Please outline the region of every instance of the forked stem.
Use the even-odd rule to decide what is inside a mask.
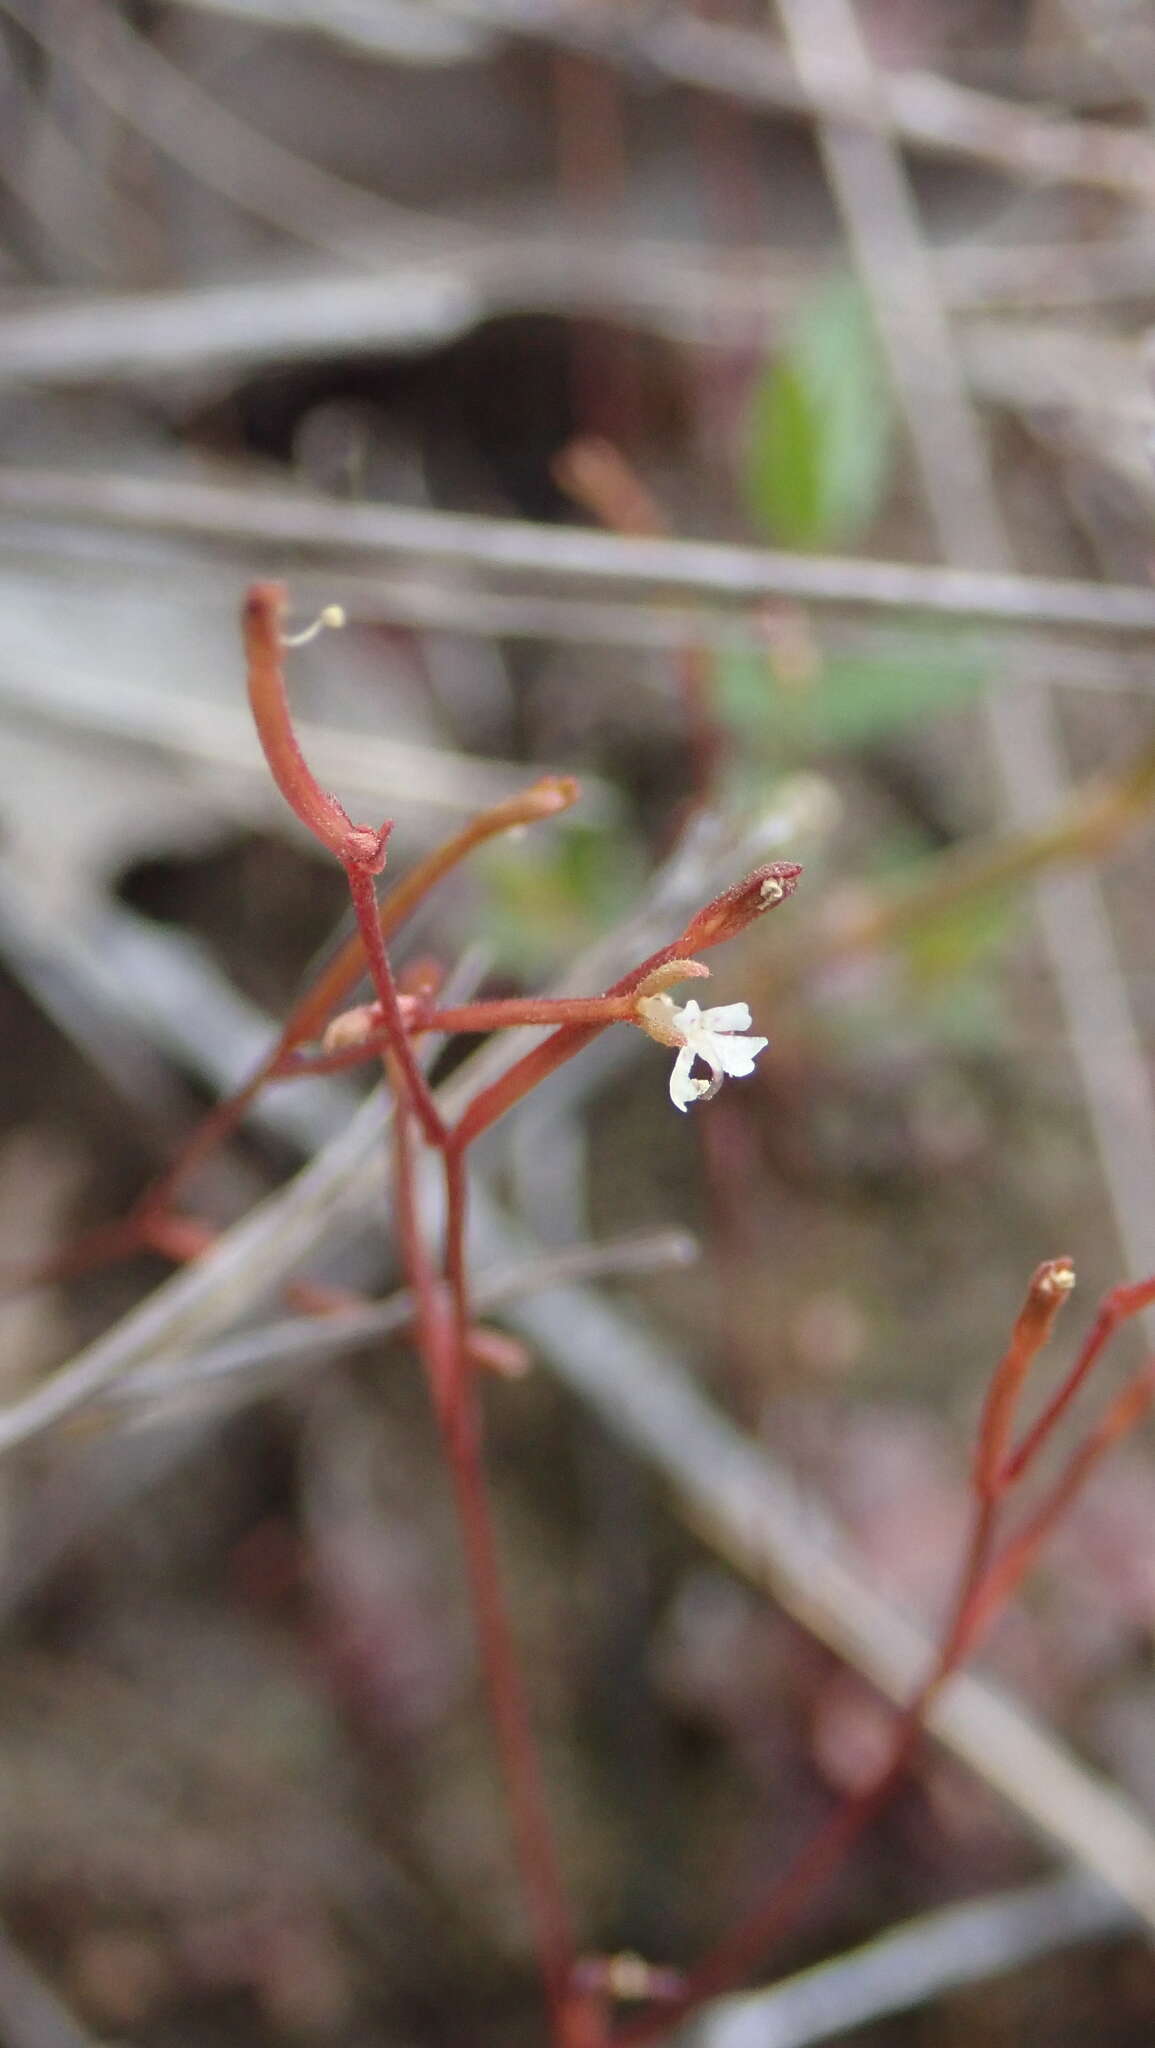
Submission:
[[[975,1502],[967,1553],[945,1630],[928,1675],[897,1720],[886,1761],[871,1786],[839,1807],[756,1909],[692,1971],[675,2001],[616,2032],[613,2048],[639,2048],[662,2037],[705,2000],[741,1981],[806,1907],[889,1800],[922,1737],[927,1710],[1013,1596],[1052,1531],[1098,1463],[1155,1402],[1155,1360],[1149,1360],[1112,1401],[1022,1529],[996,1550],[1006,1495],[1030,1459],[1024,1456],[1041,1428],[1045,1437],[1119,1323],[1142,1310],[1155,1290],[1155,1279],[1109,1295],[1073,1370],[1015,1458],[1005,1459],[1015,1408],[1027,1374],[1075,1281],[1069,1259],[1047,1261],[1033,1276],[1008,1347],[994,1375],[982,1419],[973,1474]]]

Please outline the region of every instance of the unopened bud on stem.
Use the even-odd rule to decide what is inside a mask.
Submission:
[[[357,1006],[334,1016],[325,1029],[321,1042],[322,1051],[326,1054],[341,1053],[353,1050],[367,1043],[382,1027],[382,1015],[380,1005],[375,1002]]]
[[[775,862],[764,865],[699,911],[687,926],[680,941],[688,953],[712,946],[738,935],[765,912],[775,907],[793,893],[802,870],[797,862]]]
[[[638,1000],[660,994],[687,979],[709,978],[711,971],[704,963],[691,959],[675,958],[657,967],[638,984],[635,995]]]

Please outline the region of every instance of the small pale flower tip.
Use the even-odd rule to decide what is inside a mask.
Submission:
[[[297,648],[306,645],[315,639],[326,629],[341,629],[347,623],[345,609],[340,604],[329,604],[323,608],[310,624],[296,632],[281,635],[282,643],[285,647]]]
[[[1062,1259],[1051,1262],[1042,1275],[1040,1286],[1047,1292],[1053,1294],[1066,1294],[1076,1287],[1076,1272],[1070,1260]]]
[[[792,894],[803,871],[801,863],[783,861],[774,863],[766,874],[762,886],[764,890],[769,882],[776,883],[779,893],[773,899],[777,901]]]
[[[527,794],[527,804],[532,803],[534,815],[544,817],[555,815],[574,806],[580,800],[581,786],[577,777],[562,775],[552,775],[542,778]]]
[[[365,1004],[338,1014],[331,1019],[324,1032],[321,1042],[322,1051],[327,1054],[342,1053],[363,1045],[380,1026],[380,1014],[378,1005]]]
[[[688,951],[716,944],[739,934],[755,919],[793,894],[803,869],[797,862],[772,862],[759,868],[705,907],[687,925],[680,942]]]

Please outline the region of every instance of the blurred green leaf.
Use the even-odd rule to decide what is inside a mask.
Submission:
[[[483,934],[504,966],[533,976],[574,952],[625,914],[636,900],[643,878],[643,862],[634,844],[622,832],[568,821],[565,829],[548,837],[543,834],[494,845],[482,861],[487,887]]]
[[[759,649],[741,648],[719,655],[716,670],[719,709],[732,733],[763,768],[783,765],[815,752],[869,744],[964,702],[981,688],[986,678],[983,662],[966,645],[922,647],[916,642],[890,652],[828,657],[811,680],[786,684],[779,680],[767,655]]]
[[[862,745],[963,702],[981,687],[985,679],[984,667],[963,648],[953,651],[949,648],[933,652],[835,657],[825,663],[821,676],[811,691],[811,717],[820,746]]]
[[[878,508],[888,479],[893,438],[892,410],[875,334],[864,295],[854,282],[840,278],[824,287],[811,303],[786,351],[769,365],[755,391],[750,411],[745,465],[748,494],[754,516],[773,538],[792,546],[813,548],[845,541],[863,530]]]
[[[902,946],[912,987],[927,995],[967,974],[1004,942],[1017,920],[1020,902],[1012,892],[1000,891],[980,895],[940,912],[934,919],[910,934]]]
[[[981,892],[958,903],[946,905],[900,940],[898,952],[904,967],[901,1001],[908,1014],[913,1007],[925,1028],[959,1050],[986,1051],[1006,1039],[1007,1023],[1000,957],[1023,913],[1023,896],[1012,888]],[[874,870],[880,877],[915,879],[934,857],[930,846],[918,834],[890,832]]]

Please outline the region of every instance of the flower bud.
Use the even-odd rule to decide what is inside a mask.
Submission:
[[[326,1028],[321,1041],[322,1050],[325,1054],[342,1053],[356,1049],[365,1044],[382,1028],[381,1006],[376,1003],[368,1003],[352,1008],[333,1017]]]
[[[570,808],[580,799],[581,785],[577,777],[551,773],[541,778],[515,800],[523,809],[526,820],[550,817]]]
[[[775,862],[764,865],[699,911],[687,926],[679,943],[689,952],[712,946],[737,935],[764,912],[775,907],[793,893],[802,870],[799,864],[792,862]]]
[[[503,1378],[514,1379],[523,1377],[530,1371],[533,1361],[529,1349],[517,1338],[508,1333],[489,1326],[473,1325],[466,1334],[466,1349],[472,1363]]]
[[[709,978],[711,970],[703,963],[692,959],[674,958],[657,967],[638,984],[635,994],[638,999],[646,998],[663,993],[668,989],[687,979]]]

